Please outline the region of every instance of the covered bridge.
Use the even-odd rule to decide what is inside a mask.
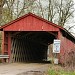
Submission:
[[[2,54],[7,55],[9,55],[9,63],[10,61],[13,62],[28,62],[26,61],[30,62],[34,61],[35,62],[39,61],[43,61],[47,59],[47,55],[48,47],[50,44],[53,44],[53,40],[56,39],[62,40],[61,41],[61,47],[60,54],[58,54],[58,58],[61,60],[64,59],[59,57],[64,55],[63,54],[69,50],[73,49],[75,45],[75,37],[71,35],[68,31],[60,26],[57,25],[42,18],[34,14],[30,13],[27,14],[17,19],[10,22],[11,23],[6,24],[1,27],[0,28],[1,32],[2,30]]]

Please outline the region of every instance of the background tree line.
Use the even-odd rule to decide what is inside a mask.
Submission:
[[[68,22],[70,21],[71,22],[70,20],[72,20],[74,11],[75,11],[74,8],[74,4],[72,0],[0,0],[0,25],[2,25],[8,22],[10,22],[10,21],[15,19],[29,12],[35,13],[36,14],[48,20],[61,26],[63,26]]]

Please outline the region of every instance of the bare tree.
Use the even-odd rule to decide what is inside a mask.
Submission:
[[[55,5],[54,7],[53,2],[55,1],[49,0],[48,13],[48,20],[52,22],[53,19],[56,13],[55,10]]]
[[[32,10],[32,6],[35,1],[36,0],[21,0],[23,1],[19,0],[6,0],[5,4],[5,6],[1,9],[3,10],[2,15],[3,16],[1,20],[2,20],[2,24],[4,24],[13,20],[27,13],[27,12],[31,12]],[[5,1],[5,0],[4,0],[4,1]]]
[[[1,17],[2,24],[1,22],[2,25],[12,20],[13,20],[13,12],[12,14],[13,9],[12,8],[15,0],[4,0],[2,10],[2,19]]]
[[[38,0],[39,1],[39,6],[38,7],[39,7],[38,9],[40,10],[41,9],[41,12],[42,12],[41,16],[44,16],[45,17],[46,15],[45,14],[47,14],[47,17],[46,18],[48,20],[52,22],[57,23],[59,25],[63,27],[65,25],[65,23],[70,20],[70,18],[73,18],[73,14],[75,10],[74,10],[74,5],[72,0],[47,0],[47,6],[46,6],[43,8],[42,2],[41,2],[42,0],[40,1],[40,0]],[[46,12],[44,12],[45,10]],[[43,0],[44,1],[44,0]]]
[[[23,1],[20,0],[4,0],[3,4],[2,2],[0,3],[1,7],[0,6],[1,11],[0,9],[1,13],[0,11],[1,14],[3,8],[3,18],[2,19],[3,23],[6,23],[10,21],[23,15],[27,13],[27,12],[31,12],[36,13],[46,19],[57,24],[61,26],[64,26],[67,21],[72,17],[73,17],[73,13],[75,10],[73,8],[74,5],[72,0],[65,0],[67,1],[63,0],[46,0],[48,1],[42,0],[21,0]],[[5,3],[4,2],[6,1],[6,5],[4,8],[3,6]],[[46,1],[46,6],[45,4]]]
[[[6,0],[0,0],[0,26],[2,22],[1,23],[2,15],[2,10]]]
[[[73,9],[74,7],[73,8],[74,5],[72,0],[65,0],[67,1],[61,0],[60,4],[56,3],[54,4],[58,4],[56,6],[57,8],[59,17],[57,18],[59,18],[58,23],[58,25],[64,26],[64,25],[67,21],[68,20],[72,17],[73,17],[73,13],[75,10]]]
[[[40,8],[40,13],[44,19],[44,9],[42,5],[41,0],[39,0],[38,3],[39,4],[38,8]]]

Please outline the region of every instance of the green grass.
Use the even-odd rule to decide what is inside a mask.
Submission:
[[[50,69],[48,71],[48,75],[75,75],[75,71],[70,71],[64,70],[64,69],[57,66],[58,67],[50,67]]]
[[[75,75],[75,72],[71,72],[61,71],[63,70],[59,71],[56,71],[51,69],[51,70],[48,71],[48,75]]]

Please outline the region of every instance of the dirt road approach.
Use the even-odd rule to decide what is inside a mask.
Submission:
[[[44,72],[44,71],[47,71],[49,67],[49,64],[43,64],[43,63],[11,63],[11,64],[2,64],[0,65],[0,75],[25,75],[25,74],[22,74],[26,72]],[[27,74],[26,75],[27,75]]]

